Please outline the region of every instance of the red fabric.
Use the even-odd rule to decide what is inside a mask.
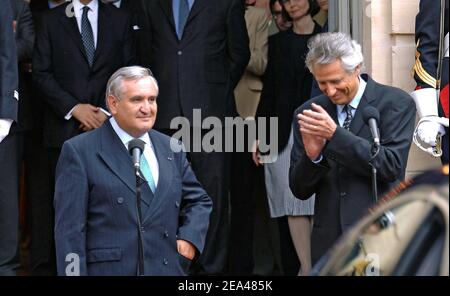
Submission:
[[[448,84],[441,90],[440,97],[440,101],[446,118],[449,118],[449,84]]]

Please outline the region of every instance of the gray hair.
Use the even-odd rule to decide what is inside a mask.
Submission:
[[[322,33],[315,36],[308,41],[308,47],[309,51],[306,57],[305,63],[309,70],[313,73],[313,65],[318,64],[322,65],[331,63],[337,60],[340,60],[343,68],[347,73],[352,73],[358,65],[363,66],[363,56],[361,47],[357,42],[353,40],[346,34],[339,32],[333,33]]]
[[[138,66],[130,66],[128,67],[123,67],[119,69],[112,75],[108,81],[106,89],[106,99],[111,95],[115,97],[120,100],[123,93],[123,89],[122,82],[125,80],[129,81],[138,80],[145,78],[150,77],[154,83],[159,93],[158,81],[154,77],[150,69]]]

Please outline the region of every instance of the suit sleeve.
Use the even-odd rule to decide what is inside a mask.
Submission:
[[[49,23],[49,15],[44,15],[40,20],[42,21],[36,27],[36,42],[33,57],[33,82],[39,87],[43,94],[43,98],[60,118],[64,118],[71,109],[79,103],[77,99],[61,87],[54,77],[53,68],[58,65],[52,64],[52,49],[49,31],[50,26]]]
[[[67,255],[74,254],[79,257],[79,267],[80,275],[87,275],[86,256],[86,226],[89,188],[88,187],[87,174],[83,164],[77,151],[70,143],[66,142],[63,146],[56,170],[55,193],[54,199],[55,215],[55,239],[58,275],[66,275],[66,270],[71,270],[70,262],[66,262]]]
[[[439,46],[440,38],[439,34],[440,26],[440,8],[439,1],[429,0],[421,0],[419,6],[419,12],[416,17],[415,31],[416,51],[416,56],[415,63],[413,67],[414,77],[418,88],[436,88],[436,83]]]
[[[191,242],[201,254],[205,244],[206,235],[209,224],[209,217],[212,210],[212,201],[196,178],[187,160],[184,152],[180,154],[180,167],[182,179],[182,195],[180,219],[179,218],[180,223],[177,235],[178,239],[182,239]]]
[[[255,35],[254,37],[255,39],[254,47],[250,49],[251,51],[251,55],[247,70],[258,76],[262,76],[264,73],[267,65],[268,55],[268,34],[269,20],[264,13],[258,15]]]
[[[18,56],[18,61],[20,62],[24,61],[31,60],[33,52],[33,48],[35,36],[32,15],[28,3],[22,1],[20,16],[17,20],[16,36],[16,40]]]
[[[12,24],[13,24],[13,20],[11,8],[8,1],[1,1],[0,10],[0,90],[0,119],[6,119],[17,120],[18,101],[14,97],[14,93],[17,89],[18,85],[18,80],[17,57]]]
[[[234,89],[238,83],[249,62],[250,57],[249,40],[245,22],[243,1],[238,0],[232,0],[231,6],[227,14],[226,27],[228,39],[227,42],[228,53],[230,61],[230,72],[232,85],[232,89]]]
[[[297,120],[297,116],[300,112],[298,109],[294,114],[292,130],[294,143],[291,152],[291,157],[289,173],[289,183],[291,191],[297,198],[305,200],[311,197],[316,192],[317,186],[319,186],[321,180],[328,172],[330,168],[325,158],[318,164],[312,162],[306,154],[299,129],[299,125]]]

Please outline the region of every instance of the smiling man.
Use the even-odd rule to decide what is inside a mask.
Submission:
[[[294,146],[291,154],[290,187],[296,198],[307,199],[314,193],[316,194],[313,231],[311,240],[312,262],[316,262],[333,244],[339,236],[362,217],[372,205],[370,154],[372,146],[372,138],[370,130],[363,120],[363,110],[370,106],[378,110],[380,115],[379,126],[381,137],[380,151],[372,162],[378,173],[378,193],[382,194],[403,180],[414,127],[415,107],[413,100],[408,94],[399,89],[379,84],[366,75],[360,75],[363,59],[360,45],[343,33],[323,33],[310,40],[306,64],[314,76],[323,95],[311,99],[296,110],[294,120]]]
[[[138,240],[136,212],[135,173],[132,160],[127,149],[130,141],[137,138],[145,143],[141,164],[141,171],[147,182],[141,186],[142,229],[141,234],[143,242],[145,275],[184,275],[192,262],[203,250],[212,204],[210,199],[194,175],[183,152],[176,153],[170,150],[170,138],[152,129],[157,115],[158,86],[149,69],[135,66],[122,68],[113,74],[108,82],[106,94],[108,108],[113,116],[100,128],[69,140],[63,146],[56,173],[55,203],[56,220],[55,233],[58,275],[136,275],[138,263]]]

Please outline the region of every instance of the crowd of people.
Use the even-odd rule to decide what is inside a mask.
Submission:
[[[438,20],[441,10],[422,0],[416,22],[417,54],[414,69],[418,87],[413,97],[400,89],[380,84],[364,73],[364,61],[361,46],[342,32],[328,33],[328,0],[72,0],[0,0],[0,275],[307,275],[315,263],[328,251],[335,241],[373,206],[371,166],[378,170],[378,191],[380,196],[404,179],[409,149],[414,135],[434,152],[442,147],[444,163],[448,163],[448,27],[446,22],[447,48],[436,53],[439,23],[421,22],[423,18]],[[275,161],[266,162],[257,139],[243,152],[204,151],[195,147],[208,140],[211,128],[195,119],[200,109],[202,118],[214,118],[223,123],[226,118],[242,118],[248,121],[278,118],[276,130],[269,128],[264,132],[277,134]],[[189,124],[190,138],[184,139],[181,151],[173,151],[173,139],[181,130],[173,120],[180,117]],[[366,122],[366,113],[377,119],[381,136],[378,143]],[[442,88],[442,105],[422,92]],[[27,267],[21,266],[20,241],[25,242],[28,255]],[[138,161],[132,158],[134,144],[142,154]],[[422,118],[415,132],[416,108]],[[19,207],[19,195],[25,198],[25,206]],[[444,57],[444,67],[436,61]],[[442,76],[437,69],[447,69]]]

